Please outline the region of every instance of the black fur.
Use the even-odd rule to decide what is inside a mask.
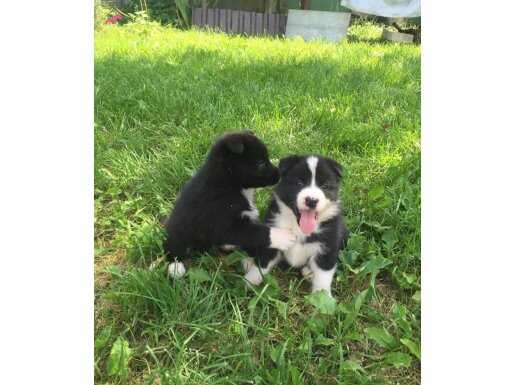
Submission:
[[[242,189],[246,189],[274,185],[279,181],[279,170],[270,163],[266,146],[249,131],[227,134],[219,139],[212,147],[203,166],[185,185],[166,224],[167,237],[164,243],[164,249],[169,261],[181,261],[196,252],[205,251],[214,246],[229,244],[245,249],[261,248],[270,245],[270,228],[253,220],[241,213],[252,209],[248,201],[242,193]]]

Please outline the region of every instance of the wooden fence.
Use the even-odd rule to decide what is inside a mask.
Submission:
[[[227,33],[251,35],[284,35],[286,27],[287,15],[276,13],[261,13],[227,9],[205,8],[194,8],[192,11],[192,25],[217,29]]]

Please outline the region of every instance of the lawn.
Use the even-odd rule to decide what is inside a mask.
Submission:
[[[182,31],[150,24],[133,24],[105,27],[95,33],[95,376],[97,384],[323,384],[420,384],[420,47],[379,42],[380,29],[370,24],[351,26],[349,40],[338,45],[271,38],[248,38],[196,31]],[[223,259],[214,253],[197,256],[183,280],[168,281],[163,262],[153,271],[148,267],[162,255],[162,231],[158,221],[171,209],[183,184],[201,164],[212,142],[223,132],[242,128],[250,128],[267,143],[273,162],[291,153],[317,153],[333,157],[345,167],[341,198],[352,235],[347,249],[342,253],[333,291],[336,303],[309,294],[310,285],[295,270],[275,269],[263,285],[252,290],[243,283],[239,261],[244,256],[236,251]],[[262,214],[272,189],[258,190],[257,204]]]

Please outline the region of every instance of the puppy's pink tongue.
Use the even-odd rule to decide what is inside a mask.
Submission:
[[[316,214],[314,210],[311,210],[307,211],[301,211],[300,214],[301,214],[299,224],[301,231],[306,235],[308,235],[312,233],[315,229],[317,223],[316,222]]]

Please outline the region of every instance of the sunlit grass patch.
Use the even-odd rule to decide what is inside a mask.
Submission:
[[[194,30],[181,31],[156,25],[105,26],[95,37],[95,201],[96,287],[95,374],[97,383],[194,384],[415,384],[420,380],[420,47],[379,42],[374,36],[381,30],[371,24],[351,26],[349,40],[338,44],[269,38],[247,38]],[[149,264],[161,256],[162,231],[159,222],[168,212],[185,181],[197,170],[214,139],[225,131],[249,127],[267,143],[273,161],[292,153],[320,153],[334,158],[345,167],[341,199],[352,235],[347,249],[341,253],[338,273],[334,283],[335,304],[309,294],[309,286],[294,269],[276,269],[260,287],[248,288],[242,280],[238,252],[221,259],[216,253],[200,255],[191,262],[186,276],[180,281],[168,281],[163,263],[150,271]],[[271,189],[263,189],[257,192],[257,206],[264,211]]]

